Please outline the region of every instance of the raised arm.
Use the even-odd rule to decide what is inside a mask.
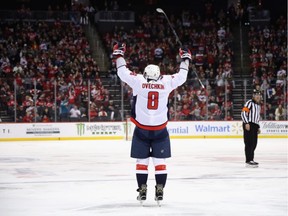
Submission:
[[[131,71],[126,67],[126,62],[124,58],[123,57],[126,50],[126,46],[123,42],[123,44],[120,44],[118,43],[114,45],[113,50],[113,56],[115,60],[116,58],[116,63],[117,73],[121,80],[126,83],[132,88],[135,82],[137,80],[135,79],[137,75]]]
[[[172,78],[171,82],[172,88],[176,88],[184,83],[187,79],[188,70],[189,66],[189,61],[191,61],[191,53],[189,49],[185,48],[180,48],[179,50],[179,54],[182,60],[182,61],[180,64],[179,72],[173,75],[172,74]]]
[[[126,62],[124,58],[122,57],[118,57],[116,60],[117,73],[121,80],[126,83],[131,87],[134,85],[136,79],[135,79],[137,75],[138,74],[134,73],[127,68],[126,66]]]

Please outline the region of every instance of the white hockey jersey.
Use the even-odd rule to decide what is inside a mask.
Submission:
[[[158,130],[162,129],[166,126],[168,119],[168,99],[170,92],[185,82],[187,78],[188,68],[188,61],[181,63],[179,72],[173,75],[163,75],[160,79],[156,81],[152,81],[148,82],[141,74],[136,74],[129,70],[126,66],[126,62],[123,57],[119,57],[116,61],[117,71],[118,75],[122,81],[126,83],[133,89],[134,103],[132,109],[131,121],[135,123],[139,127],[143,129],[152,130]]]

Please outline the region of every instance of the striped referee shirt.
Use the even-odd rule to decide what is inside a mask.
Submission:
[[[242,110],[241,115],[242,121],[247,124],[248,123],[254,123],[258,125],[259,125],[260,114],[261,106],[252,99],[249,99],[245,104]]]

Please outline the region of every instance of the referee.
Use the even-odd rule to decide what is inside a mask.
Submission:
[[[248,100],[245,104],[243,108],[241,113],[241,117],[243,122],[244,140],[245,145],[246,167],[258,167],[258,163],[254,161],[254,152],[256,148],[257,145],[258,135],[260,132],[259,120],[260,118],[260,110],[261,92],[257,90],[254,90],[253,93],[252,99]]]

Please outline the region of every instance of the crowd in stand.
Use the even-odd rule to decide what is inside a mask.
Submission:
[[[287,110],[287,20],[281,15],[273,25],[265,26],[251,27],[249,33],[249,39],[251,66],[251,75],[253,79],[253,83],[254,87],[262,91],[266,101],[266,108],[263,102],[262,107],[261,114],[264,119],[266,110],[266,119],[273,120],[284,120]],[[285,100],[286,102],[286,108],[285,105]]]
[[[99,77],[99,69],[96,62],[91,56],[89,45],[84,35],[82,27],[71,22],[64,23],[57,19],[55,22],[25,22],[21,21],[7,22],[2,21],[0,26],[0,110],[6,110],[12,117],[16,112],[16,122],[32,122],[69,121],[87,121],[90,114],[91,121],[102,120],[112,120],[119,119],[119,113],[117,113],[112,100],[110,100],[108,90],[104,88]],[[91,88],[91,93],[89,97],[88,88]]]
[[[173,14],[169,17],[171,22],[180,39],[192,51],[192,63],[189,70],[188,80],[182,88],[178,88],[177,92],[171,94],[169,111],[171,120],[232,120],[232,92],[233,84],[232,80],[233,72],[232,67],[233,51],[231,47],[231,36],[229,19],[224,11],[221,11],[217,14],[210,14],[204,18],[198,14],[192,14],[184,10],[179,18]],[[141,73],[147,64],[153,63],[159,65],[162,74],[172,74],[176,72],[180,61],[179,56],[176,56],[179,48],[176,43],[175,38],[164,17],[160,14],[148,12],[139,16],[137,25],[131,30],[126,30],[123,28],[115,28],[114,32],[104,34],[103,39],[107,45],[107,49],[111,52],[114,42],[125,42],[127,47],[125,58],[130,69],[136,73]],[[206,90],[201,89],[199,82],[195,78],[195,72],[206,86]],[[126,98],[132,97],[132,91],[125,87],[127,93]]]
[[[121,120],[119,109],[114,103],[107,89],[102,85],[97,64],[91,56],[89,45],[83,31],[82,26],[74,22],[62,22],[57,19],[54,23],[41,21],[29,22],[18,21],[8,22],[1,21],[0,30],[0,110],[6,110],[10,116],[16,115],[16,122],[81,121],[94,121]],[[213,3],[207,3],[204,14],[194,13],[185,10],[178,16],[169,12],[168,16],[180,39],[192,51],[192,62],[189,69],[188,80],[182,87],[172,92],[169,98],[169,114],[171,120],[233,120],[232,106],[233,72],[233,50],[231,46],[232,36],[230,30],[231,25],[240,14],[236,7],[231,7],[226,11],[217,11],[213,9]],[[263,27],[251,27],[249,34],[249,43],[251,50],[251,71],[254,87],[262,90],[266,98],[267,106],[262,105],[262,118],[281,120],[285,119],[287,96],[287,57],[287,20],[281,16],[274,25]],[[137,15],[135,28],[128,30],[116,26],[114,31],[102,35],[104,43],[110,53],[115,42],[125,42],[127,46],[125,57],[129,67],[133,72],[142,73],[146,65],[151,63],[159,65],[162,75],[177,73],[180,59],[177,54],[179,49],[174,36],[165,19],[161,14],[147,12]],[[111,58],[111,83],[118,83],[115,66]],[[125,84],[124,89],[124,96],[127,101],[132,100],[132,90]],[[196,78],[198,76],[206,88],[202,89],[200,84]],[[82,8],[86,15],[88,10]]]

